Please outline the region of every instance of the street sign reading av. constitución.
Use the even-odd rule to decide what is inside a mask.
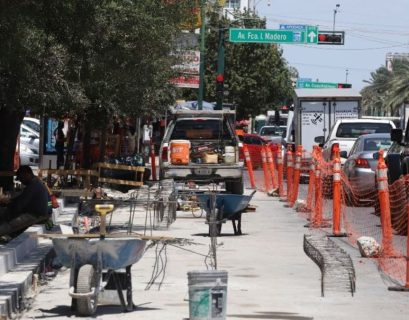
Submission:
[[[318,82],[307,82],[297,81],[297,85],[296,83],[297,88],[314,89],[319,89],[334,88],[338,88],[338,83],[334,83]]]
[[[317,43],[318,39],[318,31],[316,27],[312,27],[307,29],[307,31],[282,30],[260,29],[253,29],[231,28],[229,30],[229,41],[237,43],[285,43],[289,44],[294,43],[294,44],[301,43]]]

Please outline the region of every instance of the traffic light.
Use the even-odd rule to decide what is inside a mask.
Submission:
[[[216,77],[216,109],[222,110],[222,105],[224,93],[224,75],[222,74],[218,74]]]
[[[318,44],[321,45],[344,45],[344,39],[345,33],[342,31],[319,31],[318,34]]]
[[[338,83],[338,88],[352,88],[352,85],[347,83]]]

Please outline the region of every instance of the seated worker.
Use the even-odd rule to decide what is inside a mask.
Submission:
[[[26,186],[25,187],[22,193],[16,197],[11,199],[4,210],[0,212],[0,236],[7,235],[17,231],[23,230],[28,227],[36,223],[47,221],[50,215],[49,197],[49,193],[43,182],[34,175],[32,169],[28,166],[21,166],[16,173],[16,179]]]

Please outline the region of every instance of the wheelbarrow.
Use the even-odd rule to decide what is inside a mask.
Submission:
[[[64,266],[71,268],[70,274],[69,293],[72,299],[72,309],[76,309],[79,315],[84,316],[92,316],[96,311],[98,303],[98,294],[110,285],[116,288],[124,312],[133,310],[131,275],[131,266],[142,258],[146,244],[146,240],[141,239],[125,235],[120,236],[110,235],[106,235],[106,228],[105,219],[106,215],[113,210],[113,205],[96,205],[95,208],[100,215],[100,235],[63,235],[52,238],[53,244],[58,257]],[[126,288],[126,303],[124,298],[123,292]],[[125,269],[125,274],[118,269]],[[125,279],[120,277],[121,275],[125,275]]]
[[[256,192],[255,190],[249,195],[227,194],[218,193],[220,194],[203,193],[205,194],[197,194],[199,205],[206,213],[206,219],[209,226],[209,234],[211,234],[212,223],[217,223],[217,235],[220,235],[222,226],[222,223],[224,223],[228,220],[232,220],[235,235],[241,234],[241,215],[243,211],[247,208],[252,198]],[[211,221],[212,217],[212,196],[215,196],[215,205],[214,203],[216,221]],[[236,229],[235,220],[238,220],[238,226]]]

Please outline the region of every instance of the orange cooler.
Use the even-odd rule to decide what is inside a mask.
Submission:
[[[170,143],[170,158],[171,164],[178,165],[184,165],[189,164],[190,156],[189,157],[190,151],[190,147],[191,145],[189,140],[171,140]]]

